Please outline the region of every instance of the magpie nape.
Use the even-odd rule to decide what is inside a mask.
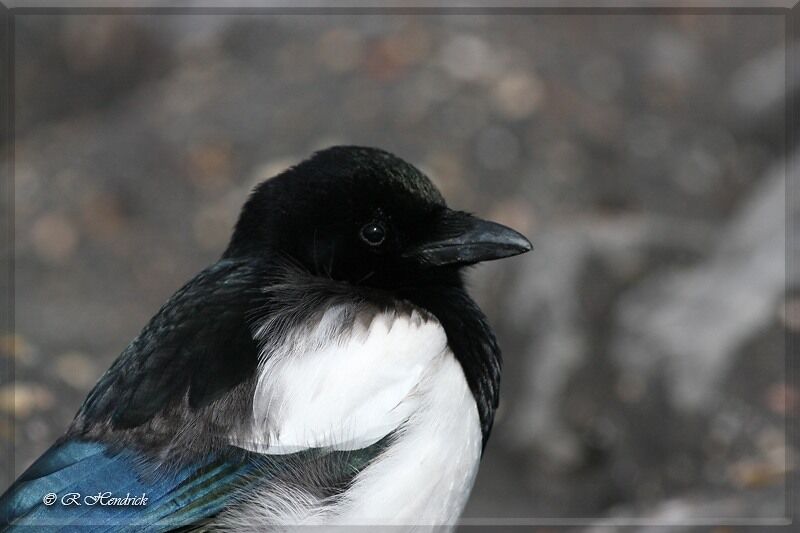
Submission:
[[[465,266],[528,252],[532,245],[514,230],[447,207],[441,194],[420,170],[383,150],[342,145],[318,152],[309,159],[258,185],[246,202],[224,255],[174,294],[116,360],[91,391],[64,436],[22,474],[0,499],[0,513],[8,526],[53,526],[55,530],[83,526],[106,531],[132,526],[149,531],[259,529],[291,524],[454,525],[466,502],[498,407],[501,355],[485,316],[466,292],[461,272]],[[66,505],[60,500],[66,493],[92,497],[107,492],[110,498],[147,497],[147,505]],[[42,498],[50,492],[60,498],[47,506]]]

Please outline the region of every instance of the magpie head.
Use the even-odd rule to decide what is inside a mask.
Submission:
[[[288,256],[313,274],[355,284],[386,288],[457,280],[459,269],[479,262],[513,256],[531,250],[531,242],[514,230],[447,207],[441,194],[424,174],[407,162],[379,149],[349,146],[337,146],[315,153],[311,158],[260,184],[245,203],[225,257],[256,256],[273,257]]]

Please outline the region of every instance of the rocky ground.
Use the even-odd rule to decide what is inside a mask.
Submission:
[[[189,16],[20,16],[16,22],[15,333],[3,337],[3,355],[16,371],[0,386],[0,407],[14,422],[0,425],[7,453],[0,457],[4,473],[19,473],[63,431],[91,385],[171,292],[220,253],[249,188],[318,148],[339,143],[376,145],[395,152],[428,172],[452,204],[525,230],[536,246],[533,254],[475,269],[473,290],[495,326],[507,360],[502,406],[466,518],[468,523],[529,523],[604,532],[626,523],[655,524],[751,523],[753,531],[786,515],[786,479],[798,446],[784,431],[800,400],[800,391],[786,379],[784,352],[800,327],[800,296],[787,254],[798,246],[788,216],[797,206],[786,198],[786,170],[796,166],[784,158],[784,23],[781,15],[371,15]]]

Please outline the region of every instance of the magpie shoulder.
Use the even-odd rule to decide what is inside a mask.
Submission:
[[[271,272],[266,265],[250,260],[224,259],[202,271],[174,294],[161,308],[100,379],[81,407],[67,435],[83,434],[91,436],[140,428],[141,437],[154,444],[183,425],[198,420],[209,405],[221,399],[225,403],[241,403],[249,396],[243,391],[237,393],[251,378],[258,362],[258,347],[251,333],[247,317],[264,304],[263,286]],[[221,411],[236,412],[242,405],[232,406]]]

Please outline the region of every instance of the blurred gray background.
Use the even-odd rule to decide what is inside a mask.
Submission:
[[[173,291],[222,252],[241,203],[254,185],[322,147],[340,143],[373,145],[392,151],[426,171],[453,205],[503,222],[524,231],[536,245],[533,254],[476,268],[470,277],[474,293],[496,328],[505,357],[502,405],[466,516],[467,523],[595,521],[581,530],[609,531],[629,519],[668,524],[778,520],[787,514],[785,481],[798,443],[786,440],[787,414],[796,413],[800,394],[785,378],[785,342],[800,326],[800,294],[786,271],[786,194],[786,170],[794,167],[784,140],[786,23],[782,14],[550,14],[260,15],[20,15],[16,16],[15,333],[2,336],[2,356],[16,368],[0,385],[2,471],[19,474],[63,432],[91,385]]]

